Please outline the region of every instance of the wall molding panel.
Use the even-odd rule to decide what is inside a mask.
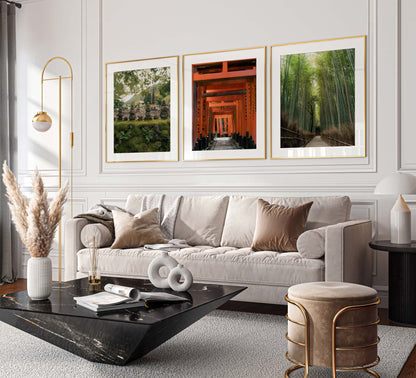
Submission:
[[[398,123],[397,137],[398,161],[398,169],[402,171],[416,172],[416,155],[414,152],[414,142],[416,135],[414,124],[414,88],[416,84],[416,76],[414,69],[416,62],[416,55],[414,46],[416,31],[416,3],[412,0],[397,0],[397,91]]]
[[[98,38],[101,76],[99,96],[101,100],[101,107],[100,120],[102,126],[99,131],[100,139],[100,174],[136,174],[152,172],[167,173],[177,173],[182,176],[188,174],[193,175],[193,168],[196,164],[200,168],[207,169],[211,166],[216,175],[222,174],[226,175],[242,173],[253,175],[289,173],[297,174],[310,173],[344,173],[377,172],[376,145],[377,87],[377,0],[367,0],[367,10],[368,16],[366,20],[367,49],[366,100],[366,122],[367,156],[363,158],[347,158],[341,159],[337,158],[319,159],[319,165],[316,159],[284,159],[270,160],[270,151],[267,152],[267,159],[258,161],[235,161],[189,162],[183,161],[182,150],[183,135],[182,121],[183,117],[181,113],[182,105],[182,99],[179,95],[179,144],[180,158],[178,162],[170,163],[168,169],[166,163],[147,163],[145,167],[142,163],[104,163],[105,142],[104,125],[105,121],[104,70],[105,64],[112,61],[130,60],[154,57],[149,55],[143,56],[139,53],[135,56],[129,50],[122,57],[107,58],[104,51],[106,44],[111,44],[105,34],[105,22],[106,0],[101,0],[97,6],[97,11],[100,15],[100,34]],[[266,88],[266,104],[269,104],[270,88],[270,81],[268,76]],[[270,126],[269,112],[266,110],[267,118],[266,138],[268,142]],[[180,55],[196,52],[191,48],[171,54]],[[271,46],[259,40],[256,45]],[[315,38],[308,35],[307,40],[320,39],[319,35]],[[269,60],[266,55],[267,68],[265,72],[269,72]],[[180,79],[179,91],[181,94],[183,83]],[[182,72],[182,62],[180,58],[180,77]],[[233,49],[234,45],[223,48]],[[158,56],[164,56],[161,51]],[[287,43],[295,41],[284,41]]]

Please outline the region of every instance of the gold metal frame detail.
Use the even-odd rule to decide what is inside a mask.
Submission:
[[[183,161],[218,161],[227,160],[231,161],[236,160],[264,160],[267,158],[266,145],[267,147],[266,112],[266,96],[267,92],[266,85],[266,56],[267,46],[259,46],[255,47],[236,49],[222,50],[216,51],[197,53],[186,54],[182,55],[182,153]],[[263,157],[247,158],[230,158],[232,159],[224,158],[196,159],[184,159],[185,151],[185,116],[184,118],[185,110],[185,85],[184,81],[185,61],[185,57],[193,56],[198,55],[203,55],[221,53],[239,51],[259,49],[261,48],[264,49],[264,104],[263,108],[264,116],[264,152]]]
[[[377,340],[373,343],[367,345],[350,347],[336,347],[336,329],[356,329],[368,327],[376,325],[380,323],[380,318],[370,323],[352,326],[338,326],[336,325],[339,318],[345,313],[352,310],[358,310],[371,307],[375,307],[380,303],[380,299],[378,297],[375,302],[367,304],[347,306],[339,310],[333,318],[332,327],[332,340],[331,361],[332,377],[336,378],[336,371],[354,371],[363,370],[376,377],[380,377],[378,374],[370,369],[378,364],[380,360],[379,356],[374,362],[363,366],[349,367],[336,367],[336,351],[341,350],[362,350],[378,344],[381,340],[377,335]],[[306,309],[298,302],[291,299],[286,294],[285,299],[288,303],[295,305],[301,312],[305,322],[299,322],[289,318],[288,314],[286,314],[286,319],[295,324],[305,327],[305,342],[301,343],[291,339],[286,332],[286,338],[288,341],[305,348],[305,363],[303,363],[294,359],[286,351],[286,358],[295,365],[286,370],[285,375],[286,378],[290,378],[290,373],[300,368],[305,367],[304,378],[308,377],[310,364],[309,361],[310,354],[309,333],[309,321]]]
[[[291,160],[302,159],[323,159],[346,158],[363,158],[367,157],[367,89],[366,91],[367,83],[367,44],[366,35],[360,35],[358,36],[344,37],[300,42],[280,44],[271,45],[269,48],[269,74],[270,78],[269,89],[269,115],[270,123],[269,139],[270,160],[280,160],[287,159]],[[355,38],[364,38],[364,154],[355,156],[330,156],[308,157],[272,157],[272,133],[273,129],[272,116],[272,73],[273,69],[272,62],[272,48],[275,47],[293,45],[305,44],[319,42],[335,41],[339,40],[352,39]]]
[[[71,84],[70,97],[71,108],[70,113],[70,141],[69,139],[70,147],[70,199],[71,219],[73,216],[73,149],[74,143],[73,120],[73,72],[72,67],[68,60],[62,57],[57,56],[49,59],[43,68],[41,76],[41,111],[43,111],[44,105],[44,82],[59,80],[59,113],[58,117],[59,125],[59,188],[63,187],[62,186],[62,123],[62,80],[70,80]],[[45,79],[44,74],[47,66],[54,60],[61,60],[68,65],[70,72],[70,76],[61,76]],[[62,279],[62,223],[60,220],[59,225],[59,283]]]
[[[111,62],[105,63],[105,163],[129,163],[152,162],[170,162],[179,161],[179,58],[178,54],[173,56],[169,56],[152,58],[138,59],[122,61]],[[136,160],[116,161],[112,161],[108,160],[108,151],[107,140],[108,136],[107,132],[108,128],[108,117],[107,113],[108,105],[108,95],[107,97],[108,89],[107,76],[108,74],[107,69],[109,65],[135,62],[165,59],[169,58],[176,58],[176,66],[177,88],[177,94],[176,92],[177,100],[176,116],[177,120],[176,122],[177,144],[177,148],[176,159],[164,160]]]

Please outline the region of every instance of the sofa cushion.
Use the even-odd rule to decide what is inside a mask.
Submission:
[[[252,243],[256,223],[257,201],[257,197],[241,196],[231,196],[230,198],[221,241],[221,246],[230,246],[239,248],[250,247]]]
[[[313,202],[305,227],[306,230],[314,229],[320,227],[343,222],[349,220],[351,207],[351,202],[348,196],[324,196],[322,197],[261,197],[261,198],[270,203],[288,207],[295,207],[309,202]],[[259,197],[241,196],[230,196],[230,198],[221,242],[221,246],[249,247],[252,243],[256,222],[257,200]]]
[[[323,196],[321,197],[271,197],[270,199],[264,198],[268,202],[282,206],[291,207],[298,206],[310,202],[314,202],[309,213],[305,228],[306,230],[318,228],[320,227],[347,221],[350,217],[351,205],[351,201],[348,196]]]
[[[296,252],[283,253],[268,251],[254,252],[247,248],[240,249],[229,247],[222,247],[197,246],[168,253],[175,259],[189,269],[193,273],[194,281],[211,282],[225,282],[238,285],[250,284],[257,285],[282,286],[287,287],[300,283],[311,281],[323,281],[325,276],[325,266],[323,261],[319,259],[306,259]],[[101,274],[106,275],[146,278],[148,266],[153,259],[160,254],[160,251],[142,249],[115,249],[105,248],[98,251],[98,258]],[[89,256],[88,249],[83,249],[78,252],[78,271],[87,273],[89,268]]]
[[[129,212],[133,214],[137,214],[141,211],[144,195],[138,194],[129,194],[126,202],[125,209]]]
[[[117,211],[113,211],[115,234],[115,240],[111,247],[112,249],[119,248],[130,248],[139,247],[148,244],[153,244],[164,243],[166,242],[162,235],[160,228],[159,221],[158,209],[154,208],[140,213],[133,216],[127,213]]]
[[[182,199],[176,219],[174,234],[174,238],[186,240],[189,245],[198,245],[219,246],[221,239],[228,202],[228,196],[189,196]]]
[[[304,230],[305,225],[312,202],[302,205],[294,207],[287,207],[271,204],[259,198],[257,205],[257,210],[256,225],[252,247],[254,251],[268,250],[289,252],[292,251],[297,251],[296,242],[299,236]]]
[[[324,256],[325,252],[325,241],[326,227],[322,227],[312,230],[308,230],[301,234],[297,240],[297,251],[305,258],[320,258]]]

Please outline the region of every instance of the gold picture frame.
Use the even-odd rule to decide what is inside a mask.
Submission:
[[[366,88],[366,36],[357,36],[275,45],[270,46],[270,132],[269,136],[270,140],[269,146],[271,159],[305,159],[336,158],[366,158],[367,150]],[[354,97],[352,117],[353,122],[347,125],[349,134],[345,132],[345,136],[334,138],[332,133],[336,133],[336,130],[325,130],[325,134],[321,134],[321,125],[304,130],[305,121],[301,121],[298,128],[296,117],[282,117],[284,106],[282,102],[282,91],[281,82],[283,63],[287,64],[287,57],[309,56],[309,60],[318,60],[317,55],[322,54],[333,54],[350,54],[354,56],[353,72],[354,88]],[[323,111],[319,110],[319,117],[323,117]],[[340,117],[339,117],[339,127],[343,125]],[[318,104],[314,106],[320,109]],[[287,133],[283,137],[283,131]],[[316,82],[312,85],[317,86]]]
[[[183,133],[182,138],[183,160],[188,161],[266,159],[266,115],[265,110],[266,88],[266,63],[265,56],[266,46],[258,47],[189,54],[182,55],[182,79]],[[211,98],[210,106],[204,104],[208,109],[204,108],[205,124],[195,125],[195,114],[198,110],[193,102],[197,99]],[[243,102],[246,106],[250,101],[241,97],[251,97],[249,111],[250,123],[245,124],[241,122],[242,117],[237,115]],[[210,80],[217,89],[208,89],[206,93],[199,94],[197,87],[200,83],[206,83]],[[241,83],[249,74],[251,79],[246,79],[246,84]],[[201,130],[207,135],[195,135]],[[255,93],[255,102],[253,98],[253,86]],[[227,90],[226,79],[230,86]]]
[[[167,56],[163,57],[111,62],[105,64],[105,163],[165,162],[179,160],[179,56]],[[122,118],[119,119],[119,126],[128,127],[127,131],[123,130],[123,138],[119,138],[117,145],[115,141],[115,102],[114,85],[116,74],[124,73],[137,72],[136,76],[142,75],[154,82],[149,83],[149,88],[145,88],[143,84],[131,84],[130,91],[125,97],[131,96],[125,104],[135,101],[129,113],[133,115],[126,120],[126,109],[122,108],[119,112]],[[165,93],[165,98],[170,100],[169,106],[163,103],[155,103],[155,92],[161,93],[160,70],[163,70],[164,80],[163,85],[166,93],[166,86],[169,86],[169,94]],[[162,111],[169,116],[169,139],[167,142],[167,120],[161,118]],[[138,151],[134,151],[135,145],[124,146],[122,140],[132,143],[133,137],[137,141]],[[140,135],[138,129],[146,127],[147,135]],[[151,100],[144,100],[142,96],[148,96],[149,89],[151,93]],[[159,119],[154,117],[159,111]],[[129,136],[129,131],[136,135]],[[152,125],[159,126],[153,130]],[[151,149],[146,152],[143,147]],[[167,75],[169,75],[169,83],[167,83]],[[121,83],[116,83],[119,89]],[[134,83],[141,79],[135,79]]]

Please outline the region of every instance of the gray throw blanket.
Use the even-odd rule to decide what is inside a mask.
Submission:
[[[83,218],[95,223],[100,223],[107,227],[110,231],[114,238],[115,233],[114,228],[114,224],[112,210],[115,210],[123,212],[127,212],[126,210],[114,205],[96,204],[88,210],[88,212],[75,216],[75,218]]]
[[[159,208],[159,219],[161,227],[162,235],[166,240],[170,240],[174,238],[174,227],[182,196],[168,196],[164,194],[160,195],[148,195],[144,196],[141,207],[141,211],[148,210],[154,208]]]

